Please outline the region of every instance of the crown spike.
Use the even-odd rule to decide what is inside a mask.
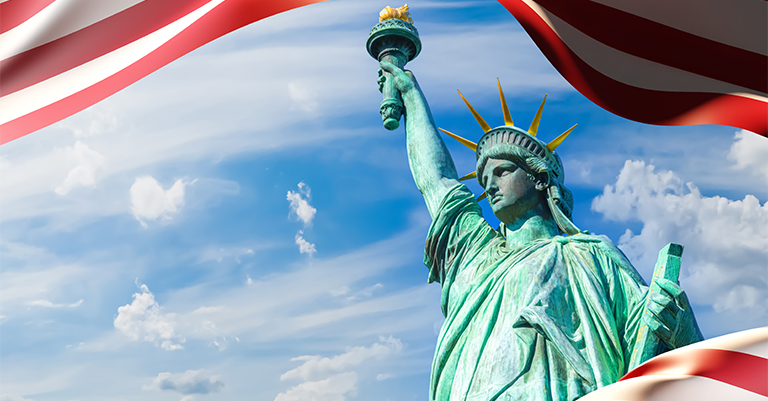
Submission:
[[[463,96],[460,91],[457,90],[467,106],[485,133],[490,132],[491,128],[480,115]]]
[[[478,202],[486,198],[487,197],[487,193],[485,190],[481,195],[476,198],[477,203]]]
[[[465,180],[477,178],[477,172],[475,171],[472,172],[460,178],[459,177],[459,181],[465,181]]]
[[[446,134],[450,136],[473,151],[476,151],[477,145],[477,144],[473,142],[461,137],[446,130],[441,128],[437,128]]]
[[[502,88],[500,84],[499,78],[497,76],[497,83],[503,112],[505,124],[509,126],[514,126],[514,124],[508,107],[506,101]]]
[[[578,124],[575,124],[575,125],[563,133],[546,145],[546,148],[551,152],[553,152]]]
[[[529,127],[528,131],[532,136],[536,136],[544,106],[547,97],[547,93],[545,95],[530,127]]]

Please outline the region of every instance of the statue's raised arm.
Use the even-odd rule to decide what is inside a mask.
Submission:
[[[390,63],[382,60],[378,81],[381,88],[387,78],[394,80],[395,87],[401,94],[406,112],[404,116],[409,162],[414,179],[418,188],[423,195],[430,213],[434,218],[434,212],[449,189],[458,184],[458,175],[452,158],[435,125],[428,103],[413,74],[409,71],[404,71]],[[390,73],[383,75],[382,70]]]

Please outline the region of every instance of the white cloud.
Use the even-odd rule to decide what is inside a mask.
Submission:
[[[311,188],[303,182],[298,183],[298,192],[288,191],[287,196],[287,200],[289,201],[290,215],[295,215],[297,219],[303,222],[305,227],[310,226],[313,219],[316,213],[316,209],[309,204],[309,200],[311,197]],[[301,253],[308,253],[311,257],[316,251],[315,245],[309,242],[303,237],[304,231],[299,229],[295,237],[295,242],[299,247]]]
[[[768,140],[754,133],[744,130],[735,133],[735,140],[728,155],[728,159],[736,162],[734,168],[750,170],[763,179],[763,189],[768,181]]]
[[[314,244],[310,243],[303,238],[303,231],[299,230],[295,237],[295,241],[297,245],[298,245],[300,249],[300,253],[308,253],[312,255],[317,251]]]
[[[54,191],[59,195],[65,195],[75,188],[82,187],[94,187],[96,182],[95,173],[97,169],[105,166],[105,158],[99,153],[93,150],[79,140],[72,146],[64,149],[67,159],[71,160],[76,162],[76,166],[70,170],[63,183],[56,187]]]
[[[387,338],[380,337],[379,342],[375,343],[370,347],[354,347],[347,352],[330,358],[322,358],[316,355],[310,356],[302,356],[291,359],[294,361],[305,361],[302,365],[281,375],[280,379],[285,380],[299,378],[306,380],[316,379],[333,372],[340,372],[359,365],[367,359],[380,359],[398,353],[402,350],[402,342],[398,339],[391,336]]]
[[[134,299],[132,303],[118,308],[118,315],[114,321],[114,327],[134,341],[145,341],[159,343],[161,347],[167,350],[174,350],[184,348],[178,343],[179,337],[175,331],[176,324],[175,319],[175,314],[162,314],[159,305],[146,285],[142,284],[140,288],[142,292],[133,294]],[[184,338],[179,339],[183,342]]]
[[[159,183],[151,176],[138,177],[130,189],[132,212],[136,219],[145,227],[147,227],[146,220],[155,220],[159,218],[169,221],[172,217],[184,203],[185,186],[188,184],[180,179],[175,182],[172,187],[167,190],[163,190]]]
[[[189,370],[180,374],[172,374],[168,372],[159,373],[157,377],[153,379],[152,383],[141,387],[145,390],[151,390],[174,391],[185,395],[214,393],[219,391],[224,387],[224,383],[219,380],[218,376],[207,376],[202,369],[200,370]]]
[[[299,192],[288,191],[287,195],[287,199],[290,203],[290,211],[291,215],[295,215],[306,226],[310,225],[316,213],[316,209],[309,204],[309,200],[311,197],[311,190],[309,186],[302,182],[298,184]]]
[[[357,378],[356,372],[346,372],[328,378],[324,380],[305,382],[288,390],[286,393],[282,393],[277,396],[274,401],[305,401],[309,400],[316,401],[344,401],[347,395],[355,395]]]
[[[41,300],[36,300],[28,302],[28,305],[33,306],[39,306],[51,308],[60,308],[65,307],[72,308],[80,306],[84,301],[82,299],[74,303],[68,304],[55,304],[48,300],[40,299]]]
[[[592,208],[612,220],[623,221],[635,220],[643,223],[642,233],[636,234],[629,230],[620,238],[619,245],[646,278],[650,277],[659,251],[667,242],[676,242],[685,246],[681,276],[681,282],[694,303],[711,305],[717,313],[738,312],[748,316],[753,327],[763,325],[768,318],[768,275],[766,271],[768,256],[768,204],[761,205],[756,197],[747,194],[743,200],[732,200],[718,196],[704,197],[692,183],[685,183],[671,171],[655,173],[653,166],[640,161],[627,161],[614,185],[605,186],[603,194],[593,199]]]

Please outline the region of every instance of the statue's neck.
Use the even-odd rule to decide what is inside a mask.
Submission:
[[[559,235],[560,232],[554,219],[544,217],[540,214],[531,213],[508,225],[502,222],[502,233],[506,239],[506,245],[508,249],[518,249],[523,247],[534,241],[542,239],[549,239]]]

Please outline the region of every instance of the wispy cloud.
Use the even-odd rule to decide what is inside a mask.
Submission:
[[[198,259],[198,263],[202,263],[211,261],[215,261],[219,263],[227,259],[231,259],[240,264],[243,257],[253,256],[256,252],[253,247],[212,247],[203,250]]]
[[[67,158],[77,163],[69,172],[63,183],[55,188],[55,193],[59,195],[65,195],[75,188],[82,187],[94,187],[96,182],[95,174],[97,170],[105,165],[105,158],[99,153],[91,149],[85,144],[78,140],[74,145],[63,150]]]
[[[326,379],[317,381],[310,381],[302,383],[277,396],[274,401],[304,401],[308,400],[319,401],[343,401],[347,399],[346,396],[354,396],[356,393],[357,373],[353,372],[347,372],[332,376]]]
[[[302,365],[281,375],[280,380],[302,379],[304,382],[277,396],[274,401],[314,400],[323,401],[344,401],[347,396],[355,396],[358,374],[355,370],[369,360],[380,360],[402,352],[403,346],[399,339],[390,336],[379,338],[379,342],[375,343],[369,347],[360,346],[351,348],[346,352],[329,358],[316,355],[296,357],[291,361],[305,361]]]
[[[305,380],[314,380],[332,373],[340,372],[355,367],[359,365],[368,359],[380,359],[400,352],[403,347],[399,339],[390,336],[388,337],[380,337],[379,342],[375,343],[369,347],[355,347],[344,353],[335,356],[331,358],[327,357],[323,358],[317,355],[307,356],[302,356],[291,359],[293,361],[305,361],[302,365],[281,375],[279,379],[284,380],[299,378]]]
[[[18,395],[0,394],[0,401],[35,401],[32,399],[23,397]]]
[[[44,299],[39,299],[41,300],[36,300],[28,302],[28,305],[34,306],[38,306],[52,308],[61,308],[65,307],[70,308],[74,308],[80,306],[84,301],[82,299],[74,303],[66,304],[56,304]]]
[[[351,338],[368,335],[370,330],[384,330],[389,324],[372,324],[371,320],[393,313],[402,314],[404,310],[410,310],[407,317],[400,317],[394,333],[424,326],[430,331],[439,309],[421,308],[428,303],[439,302],[439,287],[422,284],[405,288],[392,287],[389,292],[380,291],[381,286],[360,285],[386,272],[411,264],[421,256],[418,249],[413,252],[401,252],[409,244],[421,240],[424,227],[419,226],[395,237],[331,258],[322,258],[288,268],[283,272],[256,277],[251,274],[251,283],[229,289],[225,292],[212,291],[211,285],[204,284],[179,290],[166,295],[167,300],[162,307],[175,313],[179,334],[188,339],[211,340],[215,334],[201,329],[203,319],[215,323],[217,338],[237,336],[251,342],[269,342],[302,337],[311,332],[316,334],[324,330],[336,331],[334,323],[352,324],[346,332]],[[331,289],[347,288],[350,294],[365,293],[376,290],[367,296],[337,298],[330,294]],[[197,312],[186,311],[206,305]]]

